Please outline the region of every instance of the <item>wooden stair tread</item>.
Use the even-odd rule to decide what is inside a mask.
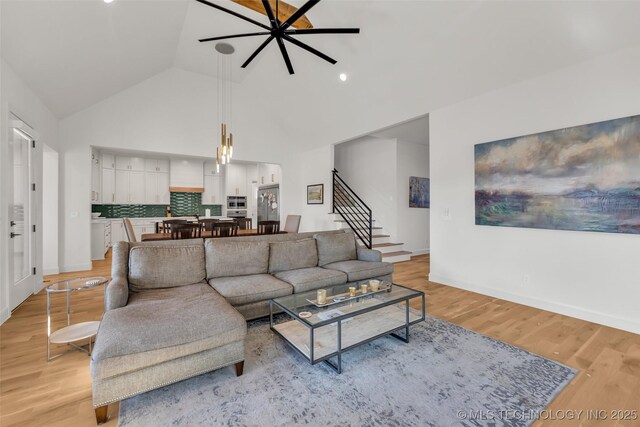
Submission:
[[[390,237],[390,235],[386,234],[381,234],[377,235],[373,235],[370,237],[375,238],[383,238]]]
[[[409,255],[413,253],[409,251],[394,251],[396,252],[392,252],[384,253],[382,254],[382,258],[386,258],[391,257],[403,255]]]
[[[386,247],[395,246],[399,246],[405,244],[403,243],[377,243],[372,245],[372,248]]]

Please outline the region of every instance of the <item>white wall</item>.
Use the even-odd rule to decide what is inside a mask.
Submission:
[[[0,193],[0,323],[9,318],[8,299],[9,285],[8,268],[6,264],[9,238],[6,214],[8,212],[7,185],[12,170],[8,161],[8,143],[10,132],[8,121],[10,113],[14,113],[37,131],[39,138],[32,157],[32,165],[34,169],[37,187],[36,198],[41,204],[42,145],[46,144],[52,147],[58,147],[58,121],[54,116],[26,84],[11,68],[3,59],[0,65]],[[36,265],[42,265],[42,216],[39,208],[36,217]],[[36,291],[40,289],[42,284],[42,271],[38,271],[36,279]]]
[[[283,153],[283,162],[281,166],[281,199],[285,204],[281,212],[281,219],[283,222],[287,215],[301,215],[300,232],[328,230],[337,228],[333,216],[328,214],[331,213],[333,156],[333,146],[328,145],[323,147],[301,152],[293,152]],[[306,200],[307,185],[324,184],[324,204],[307,205]]]
[[[42,189],[42,206],[43,214],[42,218],[43,234],[42,240],[43,244],[43,253],[42,266],[44,275],[55,274],[59,273],[59,240],[58,236],[59,218],[58,212],[59,208],[59,176],[58,153],[46,144],[43,148]]]
[[[409,176],[429,178],[429,145],[419,144],[398,140],[397,145],[397,188],[396,192],[397,198],[397,233],[394,239],[404,243],[404,249],[412,252],[416,255],[429,252],[429,234],[430,208],[409,208]]]
[[[61,270],[66,271],[90,269],[90,161],[91,145],[105,148],[138,150],[151,152],[215,158],[215,145],[219,142],[216,104],[216,79],[174,68],[170,69],[67,118],[60,122],[60,137],[62,145],[60,157],[62,176],[60,192],[64,202],[61,212]],[[233,89],[234,97],[234,159],[241,160],[280,163],[283,155],[296,149],[288,148],[280,120],[285,116],[272,111],[251,93],[238,86]]]
[[[397,208],[398,202],[397,193],[397,140],[367,136],[335,146],[335,164],[340,176],[371,209],[377,226],[382,226],[387,233],[393,236],[397,236]]]
[[[430,113],[432,207],[431,224],[431,280],[639,333],[640,329],[640,236],[632,235],[476,226],[474,220],[474,144],[622,117],[640,114],[640,49],[631,49],[583,63],[444,108]],[[448,220],[444,214],[447,208],[451,214]]]

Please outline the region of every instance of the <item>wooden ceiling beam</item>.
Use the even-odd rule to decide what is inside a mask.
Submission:
[[[290,16],[299,9],[282,1],[278,1],[278,19],[282,22],[286,21]],[[232,0],[233,2],[248,8],[266,16],[266,12],[261,1],[259,0]],[[306,16],[305,14],[291,25],[295,28],[300,29],[313,28],[313,26]],[[276,0],[270,0],[271,7],[275,15],[276,7]]]

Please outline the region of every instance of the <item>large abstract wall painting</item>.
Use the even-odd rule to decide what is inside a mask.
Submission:
[[[476,224],[481,225],[640,234],[640,116],[624,118],[475,145],[475,202]]]

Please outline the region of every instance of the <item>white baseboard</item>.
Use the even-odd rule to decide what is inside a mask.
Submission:
[[[63,266],[61,270],[59,271],[63,273],[70,272],[85,271],[93,269],[92,268],[92,264],[90,263],[88,264],[82,264],[74,265],[66,266],[68,265]]]
[[[494,297],[529,306],[565,315],[583,320],[608,326],[638,334],[640,334],[640,323],[624,318],[609,314],[551,301],[511,293],[467,282],[457,280],[453,278],[430,274],[428,280],[438,283]]]
[[[48,269],[43,269],[43,275],[51,275],[58,274],[60,273],[60,269],[58,268],[46,268]]]
[[[430,249],[423,249],[419,250],[411,251],[412,252],[411,256],[425,255],[430,253]]]
[[[3,308],[5,309],[0,310],[0,325],[10,318],[10,312],[8,308],[9,307]]]

